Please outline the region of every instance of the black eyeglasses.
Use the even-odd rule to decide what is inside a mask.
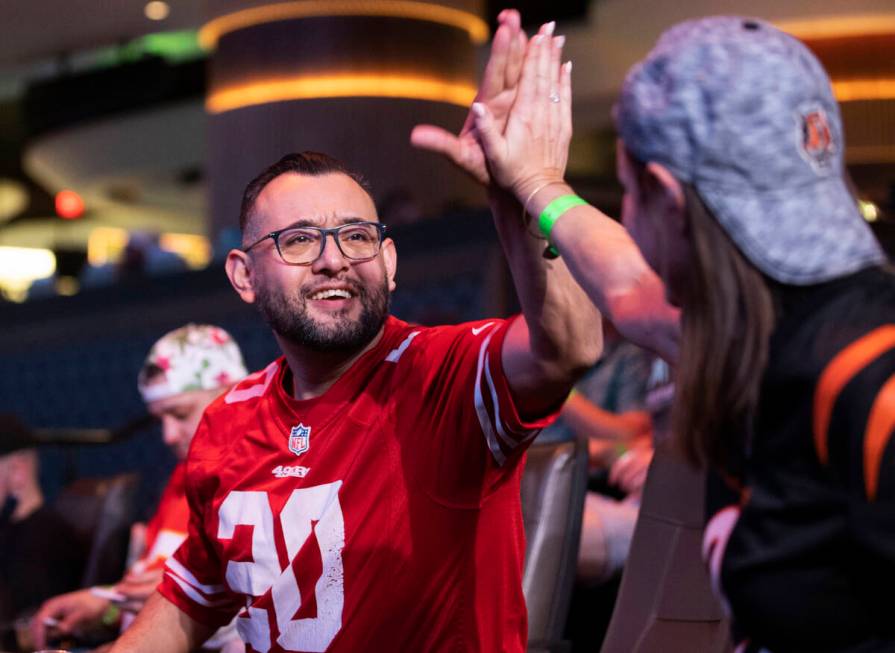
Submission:
[[[309,265],[319,258],[323,253],[328,235],[332,235],[337,247],[344,257],[354,261],[363,261],[373,258],[379,253],[386,229],[384,224],[369,222],[358,222],[345,224],[335,228],[321,228],[309,226],[287,228],[271,232],[242,250],[246,253],[265,240],[272,239],[282,260],[288,264],[297,265]]]

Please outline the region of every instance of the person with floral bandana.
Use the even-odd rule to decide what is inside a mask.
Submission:
[[[45,602],[32,620],[31,629],[37,648],[45,647],[50,623],[58,634],[75,634],[120,617],[122,629],[128,625],[161,580],[164,564],[186,537],[189,512],[184,486],[185,460],[194,433],[205,408],[216,398],[247,374],[241,353],[236,343],[226,331],[216,326],[189,324],[166,334],[153,345],[138,375],[138,388],[149,412],[161,421],[163,440],[174,452],[179,460],[163,493],[156,513],[146,526],[136,525],[132,532],[132,546],[143,551],[121,581],[111,588],[87,588],[55,597]],[[234,641],[238,651],[243,649],[241,643],[232,628],[220,631],[208,644],[208,648],[221,648]]]

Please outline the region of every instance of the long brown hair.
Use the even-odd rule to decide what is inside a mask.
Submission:
[[[774,304],[771,291],[764,276],[741,254],[692,186],[684,185],[687,217],[693,260],[688,272],[688,283],[677,289],[682,309],[682,328],[681,349],[676,378],[676,399],[672,414],[673,430],[684,455],[693,463],[724,467],[731,463],[731,452],[745,444],[758,402],[763,373],[767,363],[770,336],[774,326]]]

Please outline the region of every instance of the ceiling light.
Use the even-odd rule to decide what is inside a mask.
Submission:
[[[313,17],[354,16],[372,16],[400,18],[433,22],[466,31],[473,42],[480,45],[488,41],[489,29],[487,23],[476,14],[456,8],[414,0],[366,0],[362,2],[355,0],[292,0],[260,5],[241,10],[215,18],[200,29],[199,36],[200,45],[212,50],[223,35],[260,24]]]
[[[54,274],[56,267],[56,258],[52,251],[45,249],[27,248],[0,246],[0,295],[10,300],[20,302],[26,298],[29,286],[36,280],[46,278]]]
[[[168,3],[160,0],[152,0],[145,5],[144,10],[144,14],[149,20],[160,21],[168,17],[170,10]]]
[[[467,108],[475,97],[476,89],[473,84],[410,74],[394,73],[377,74],[340,74],[309,76],[252,81],[242,85],[213,91],[206,100],[206,111],[216,114],[240,108],[282,101],[345,97],[386,97],[446,102]]]
[[[9,220],[21,213],[28,206],[28,193],[23,184],[18,181],[10,179],[0,179],[0,222]]]

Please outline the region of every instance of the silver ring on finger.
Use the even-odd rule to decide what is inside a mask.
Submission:
[[[554,103],[559,103],[561,100],[560,95],[555,91],[551,92],[549,96],[549,100]]]

